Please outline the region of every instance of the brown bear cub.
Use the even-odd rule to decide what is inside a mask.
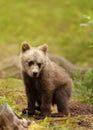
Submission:
[[[49,59],[47,55],[47,45],[42,45],[36,48],[33,47],[28,44],[29,43],[24,42],[22,45],[21,63],[22,67],[22,73],[23,79],[25,86],[27,98],[28,105],[28,109],[25,109],[23,113],[25,113],[26,110],[30,116],[35,114],[35,106],[36,102],[38,104],[38,108],[40,108],[40,115],[37,115],[36,118],[41,118],[47,116],[62,116],[68,114],[68,101],[71,95],[72,89],[73,84],[71,79],[67,73],[60,67]],[[58,113],[52,114],[51,113],[51,105],[53,105],[56,104],[57,106]]]

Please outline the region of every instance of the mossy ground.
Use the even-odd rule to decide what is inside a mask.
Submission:
[[[40,120],[35,120],[33,117],[29,118],[32,122],[35,121],[29,128],[29,130],[31,129],[32,130],[92,130],[93,128],[93,112],[92,110],[93,106],[90,110],[87,104],[77,103],[73,98],[70,103],[70,107],[71,111],[69,115],[65,117],[59,118],[48,118],[48,117],[44,119]],[[11,78],[7,78],[5,79],[1,79],[0,82],[0,105],[7,103],[8,103],[13,110],[14,111],[18,114],[20,115],[23,108],[25,108],[27,106],[26,97],[25,93],[24,86],[21,80]],[[57,107],[52,108],[52,112],[53,112],[57,109],[56,108]],[[24,118],[29,119],[28,118],[25,114]],[[84,110],[86,112],[83,114]]]

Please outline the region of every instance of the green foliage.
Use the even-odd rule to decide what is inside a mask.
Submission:
[[[93,3],[93,0],[90,0],[90,2],[86,0],[79,1],[73,0],[66,1],[62,0],[48,0],[50,1],[42,0],[33,0],[35,1],[27,0],[29,1],[21,0],[8,0],[8,2],[1,0],[0,3],[1,6],[0,9],[0,53],[2,56],[0,58],[1,61],[6,57],[10,56],[14,54],[19,54],[21,42],[25,40],[29,41],[32,45],[36,46],[43,43],[47,43],[49,46],[49,50],[50,52],[65,56],[66,57],[70,60],[79,64],[79,63],[83,63],[84,65],[93,63],[91,59],[93,56],[93,50],[89,48],[88,49],[88,45],[91,45],[92,39],[89,35],[90,28],[88,27],[81,27],[79,26],[81,22],[85,20],[82,17],[82,15],[85,14],[92,17],[93,13],[92,7]],[[87,62],[86,64],[86,60],[87,58]]]
[[[79,100],[80,101],[85,102],[89,102],[93,104],[93,70],[89,71],[88,71],[86,75],[83,77],[80,76],[80,72],[77,72],[77,75],[75,79],[74,77],[75,89],[75,95]]]

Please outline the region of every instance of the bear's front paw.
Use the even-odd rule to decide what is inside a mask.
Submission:
[[[59,113],[53,113],[52,112],[51,117],[56,117],[54,118],[59,117],[63,117],[68,115],[69,114]]]
[[[47,116],[39,114],[38,115],[34,115],[33,117],[38,120],[41,119],[43,119]]]
[[[27,114],[28,113],[28,109],[26,108],[25,107],[22,111],[22,114]]]
[[[34,110],[33,112],[29,111],[28,112],[28,108],[24,108],[22,111],[23,116],[25,114],[26,114],[30,116],[35,114]]]

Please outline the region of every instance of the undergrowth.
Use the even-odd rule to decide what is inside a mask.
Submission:
[[[78,72],[76,73],[76,77],[74,78],[75,90],[74,95],[79,101],[93,104],[93,69],[89,71],[86,73],[87,74],[82,77],[80,76],[80,72]]]
[[[42,120],[42,122],[38,124],[34,122],[31,122],[33,123],[29,126],[29,130],[38,130],[36,129],[41,130],[72,130],[66,126],[66,123],[65,125],[63,124],[61,125],[57,123],[54,123],[53,119],[50,119],[46,117],[46,118]]]

